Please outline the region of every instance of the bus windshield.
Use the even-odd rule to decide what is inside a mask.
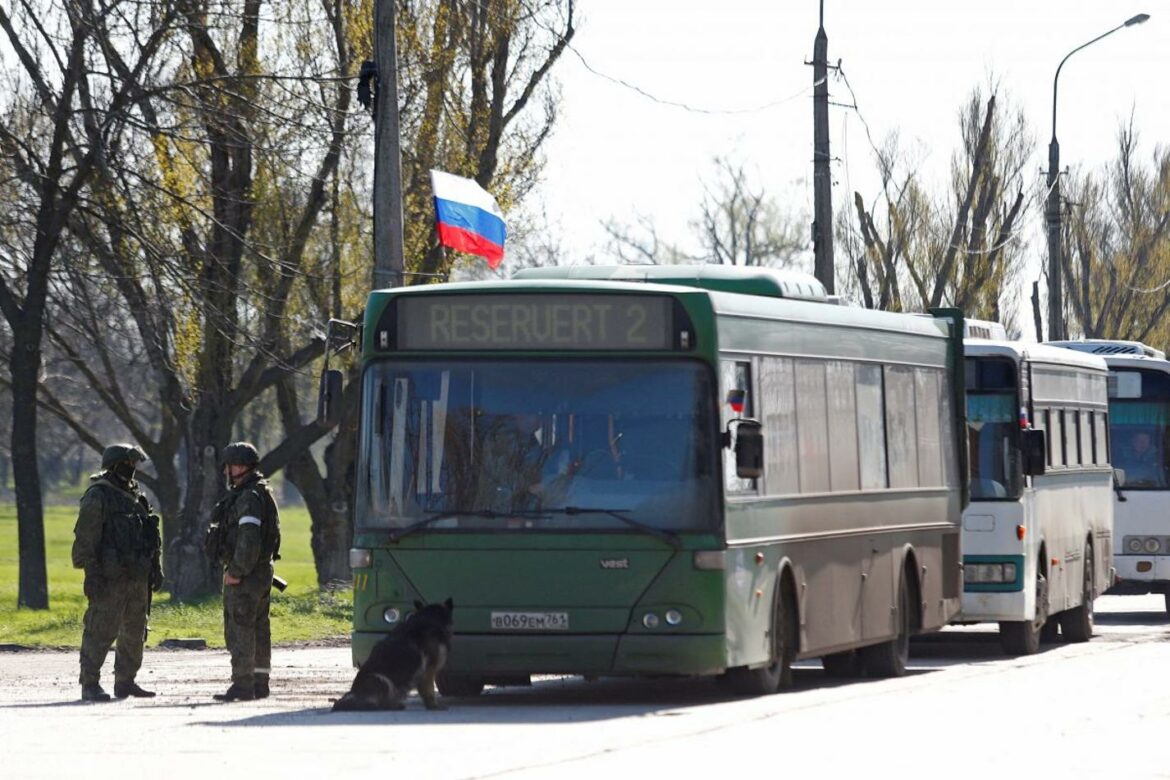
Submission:
[[[1170,443],[1170,377],[1160,371],[1114,370],[1110,379],[1110,424],[1112,465],[1119,470],[1121,485],[1127,489],[1167,489],[1170,485],[1170,476],[1167,469],[1167,448]]]
[[[418,361],[379,362],[368,367],[364,379],[363,433],[357,469],[358,528],[396,531],[424,527],[429,530],[561,529],[686,530],[716,527],[717,472],[714,397],[708,370],[696,362],[642,360],[638,361]]]
[[[1019,498],[1022,476],[1018,441],[1019,420],[1016,387],[1016,369],[1013,361],[996,358],[989,359],[969,358],[967,362],[967,392],[968,436],[971,498],[975,500],[1010,499]]]

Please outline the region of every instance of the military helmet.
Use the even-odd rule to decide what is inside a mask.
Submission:
[[[256,466],[259,462],[260,458],[257,450],[250,442],[236,442],[228,445],[224,448],[221,460],[224,465],[240,465],[252,467]]]
[[[107,446],[103,451],[101,464],[103,469],[108,469],[120,463],[127,461],[139,462],[147,460],[146,455],[138,448],[135,445],[127,443],[119,443]]]

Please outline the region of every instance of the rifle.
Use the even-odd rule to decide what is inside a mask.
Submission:
[[[149,621],[151,613],[153,595],[153,591],[151,587],[151,579],[149,576],[146,583],[147,594],[146,615],[146,620],[144,624],[144,629],[143,644],[145,645],[148,639],[150,628]]]

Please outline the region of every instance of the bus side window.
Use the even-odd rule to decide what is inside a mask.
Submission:
[[[800,467],[798,451],[795,445],[797,438],[797,424],[795,398],[795,379],[793,359],[766,357],[761,359],[759,376],[760,394],[759,412],[765,439],[765,466],[764,489],[768,495],[790,495],[799,493],[800,487],[799,477]]]
[[[1108,465],[1110,462],[1107,416],[1106,412],[1098,411],[1094,417],[1094,434],[1097,460],[1096,461],[1098,465]]]
[[[1095,461],[1092,438],[1092,431],[1091,412],[1085,411],[1079,411],[1080,421],[1081,461],[1081,465],[1093,465]]]
[[[861,489],[866,490],[879,490],[887,487],[887,459],[884,408],[884,392],[881,366],[872,364],[857,364],[855,372]]]
[[[1050,434],[1049,465],[1053,467],[1060,467],[1064,465],[1063,455],[1064,441],[1062,421],[1063,413],[1059,410],[1052,410],[1048,412],[1050,428]]]
[[[919,487],[918,468],[918,446],[915,404],[915,387],[913,369],[900,366],[885,366],[886,427],[887,431],[889,482],[891,488]]]

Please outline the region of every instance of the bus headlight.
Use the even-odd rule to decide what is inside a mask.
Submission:
[[[693,552],[693,567],[697,570],[725,570],[725,555],[723,550],[698,550]]]
[[[397,623],[400,620],[401,614],[397,608],[389,607],[384,611],[383,616],[384,621],[388,624],[393,625]]]
[[[650,629],[657,628],[660,622],[659,617],[653,613],[646,613],[643,617],[642,622],[645,628]]]
[[[1125,542],[1125,546],[1128,552],[1136,554],[1140,553],[1143,548],[1142,538],[1138,537],[1128,537]]]
[[[372,564],[372,551],[368,549],[354,548],[349,549],[349,564],[351,569],[364,568],[369,568]]]
[[[676,626],[680,625],[683,619],[682,613],[679,610],[671,609],[666,612],[664,617],[667,624],[671,626]]]
[[[1144,550],[1148,553],[1152,554],[1156,553],[1160,550],[1161,546],[1160,540],[1155,537],[1150,537],[1145,539],[1144,544]]]

